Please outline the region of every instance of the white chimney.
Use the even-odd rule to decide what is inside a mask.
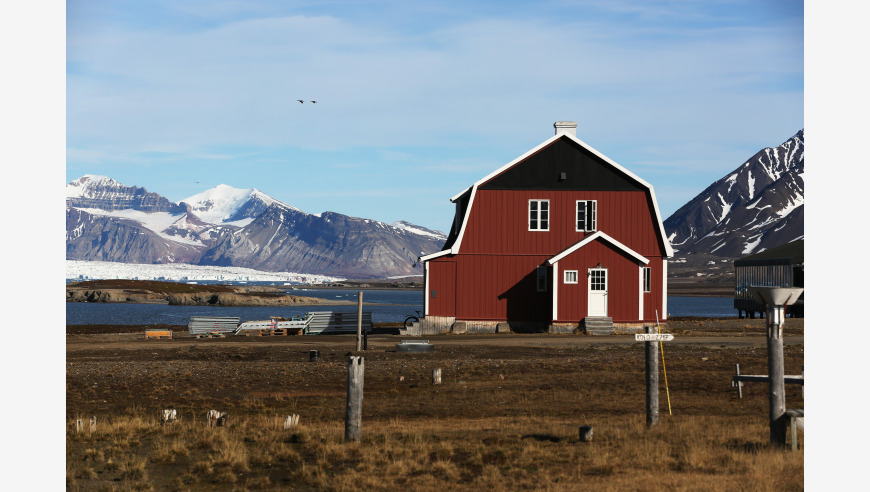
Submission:
[[[556,135],[565,134],[576,137],[576,133],[577,123],[572,121],[558,121],[554,123],[555,133]]]

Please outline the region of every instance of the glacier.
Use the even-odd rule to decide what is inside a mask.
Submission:
[[[342,278],[321,275],[290,272],[265,272],[247,268],[237,267],[205,266],[176,263],[158,264],[143,264],[94,261],[66,260],[66,280],[73,281],[108,279],[186,281],[265,282],[277,282],[299,284],[320,284],[346,280]]]

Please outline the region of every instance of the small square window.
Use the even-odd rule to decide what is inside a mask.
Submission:
[[[578,284],[578,271],[574,270],[564,271],[564,284]]]
[[[651,292],[651,268],[647,267],[643,267],[643,274],[644,292]]]

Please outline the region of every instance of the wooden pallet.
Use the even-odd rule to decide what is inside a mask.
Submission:
[[[198,334],[197,333],[196,338],[225,338],[227,334],[223,333],[201,333],[203,334]]]
[[[158,339],[165,338],[172,339],[172,332],[169,330],[145,330],[145,339]]]

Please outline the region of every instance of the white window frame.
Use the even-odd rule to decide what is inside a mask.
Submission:
[[[547,270],[549,269],[545,266],[538,266],[536,270],[536,288],[538,292],[547,292],[547,279],[548,275]]]
[[[651,267],[643,267],[643,293],[647,293],[651,292]]]
[[[530,199],[529,202],[527,221],[528,229],[530,231],[549,231],[550,215],[549,199]],[[545,219],[541,217],[541,205],[545,203],[546,205],[546,217]],[[534,202],[536,205],[536,209],[534,212],[538,215],[533,220],[532,215],[533,211],[531,206]],[[546,228],[541,228],[541,222],[546,220]],[[533,228],[533,223],[535,227]]]
[[[577,200],[575,204],[575,231],[580,232],[588,232],[597,230],[597,200]],[[580,228],[579,220],[580,212],[580,204],[583,204],[584,214],[584,229]],[[589,206],[591,203],[592,213],[589,213]],[[592,219],[590,222],[589,218],[591,214]]]
[[[563,283],[568,284],[578,284],[579,275],[578,274],[578,270],[565,270],[563,273]]]

